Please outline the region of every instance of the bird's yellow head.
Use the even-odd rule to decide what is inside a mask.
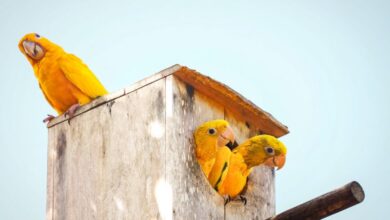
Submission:
[[[216,150],[217,152],[217,147],[230,146],[235,142],[235,137],[233,131],[226,120],[214,120],[213,121],[209,121],[199,126],[195,131],[194,135],[196,146],[196,154],[198,158],[210,157],[215,156]]]
[[[41,61],[48,53],[52,53],[59,50],[62,50],[62,48],[36,33],[31,33],[27,34],[20,40],[18,45],[19,49],[26,57],[32,65]]]
[[[286,158],[287,149],[283,143],[276,138],[270,135],[257,135],[247,140],[238,146],[233,152],[240,152],[243,156],[246,163],[251,167],[262,164],[272,167],[276,167],[280,169],[284,166]]]

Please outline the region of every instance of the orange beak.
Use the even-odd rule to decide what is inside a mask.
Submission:
[[[276,170],[282,169],[284,165],[286,160],[286,156],[284,155],[278,155],[280,156],[275,156],[267,159],[264,164],[271,167],[275,167],[279,168]]]
[[[223,133],[218,136],[218,143],[217,143],[219,147],[222,147],[226,145],[230,142],[234,143],[235,139],[234,133],[232,129],[228,126],[223,132]]]

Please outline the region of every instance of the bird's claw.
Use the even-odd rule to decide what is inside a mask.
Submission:
[[[242,203],[243,201],[244,206],[247,204],[247,200],[244,196],[240,195],[239,196]]]
[[[229,196],[225,197],[224,198],[224,206],[226,206],[229,202],[233,201],[237,201],[237,197],[233,199]],[[241,195],[239,195],[239,199],[244,205],[244,207],[247,203],[247,201],[246,197],[245,197]]]
[[[80,106],[79,104],[75,104],[71,106],[64,114],[65,117],[69,116],[68,117],[68,122],[70,125],[70,121],[74,116],[76,112]]]
[[[49,114],[48,113],[46,118],[44,118],[43,123],[48,123],[56,117],[54,116]]]
[[[232,201],[230,196],[226,196],[228,197],[224,198],[224,206],[225,206],[231,201]]]

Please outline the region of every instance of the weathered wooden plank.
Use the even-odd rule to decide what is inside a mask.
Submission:
[[[54,202],[53,198],[54,190],[54,174],[55,176],[54,169],[54,162],[56,155],[56,151],[51,147],[56,145],[55,144],[55,140],[57,139],[52,138],[48,138],[47,163],[47,183],[46,188],[47,192],[46,197],[46,220],[53,220],[53,212],[54,206],[53,208]],[[54,137],[57,135],[52,133],[55,132],[55,129],[51,129],[50,128],[48,137]]]
[[[274,178],[272,169],[264,166],[258,166],[260,167],[255,167],[248,179],[247,186],[243,195],[247,200],[247,204],[245,205],[239,200],[232,201],[226,205],[226,219],[265,219],[275,214],[274,197]],[[257,131],[247,122],[238,120],[229,110],[225,109],[225,120],[229,121],[230,124],[237,137],[238,144],[249,138],[257,134]]]
[[[98,197],[100,178],[100,149],[103,142],[101,135],[96,135],[99,122],[95,117],[100,117],[92,112],[91,114],[84,114],[73,120],[71,125],[64,123],[53,128],[52,136],[50,137],[54,142],[51,147],[54,151],[55,157],[54,161],[53,196],[53,219],[97,219],[97,209],[99,201]]]
[[[102,132],[104,138],[104,142],[102,156],[102,208],[102,219],[159,219],[159,212],[155,194],[155,189],[160,179],[164,177],[165,173],[165,81],[160,80],[140,89],[134,91],[119,99],[115,100],[110,108],[110,112]]]
[[[223,199],[211,186],[201,170],[194,153],[193,132],[198,125],[206,121],[219,118],[223,118],[223,108],[215,104],[194,90],[192,86],[185,84],[169,75],[166,79],[167,97],[167,132],[166,136],[167,144],[167,180],[172,184],[173,200],[173,215],[174,219],[224,219]],[[168,102],[170,95],[172,102]],[[171,108],[172,113],[168,112]]]
[[[165,140],[164,136],[165,120],[164,105],[165,99],[165,84],[162,80],[99,107],[92,110],[86,114],[82,114],[71,120],[71,123],[60,123],[50,129],[51,148],[55,149],[56,155],[54,164],[54,219],[133,219],[158,218],[158,211],[153,190],[159,178],[164,175],[165,154]]]

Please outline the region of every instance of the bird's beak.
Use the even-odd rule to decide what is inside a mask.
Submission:
[[[33,43],[35,42],[25,40],[25,41],[22,42],[22,45],[26,54],[32,57],[35,56],[34,48],[36,47],[36,43]]]
[[[286,155],[284,154],[282,154],[280,155],[268,158],[265,162],[264,164],[270,167],[277,167],[277,170],[282,169],[284,165],[286,160]]]
[[[235,142],[235,138],[233,130],[228,126],[218,137],[218,146],[223,147],[221,146],[230,145],[228,144],[233,145],[233,143],[237,143]]]
[[[27,55],[33,59],[37,60],[41,58],[42,58],[43,54],[43,48],[38,44],[34,42],[26,40],[25,39],[22,43],[22,48],[23,46],[24,51]]]

